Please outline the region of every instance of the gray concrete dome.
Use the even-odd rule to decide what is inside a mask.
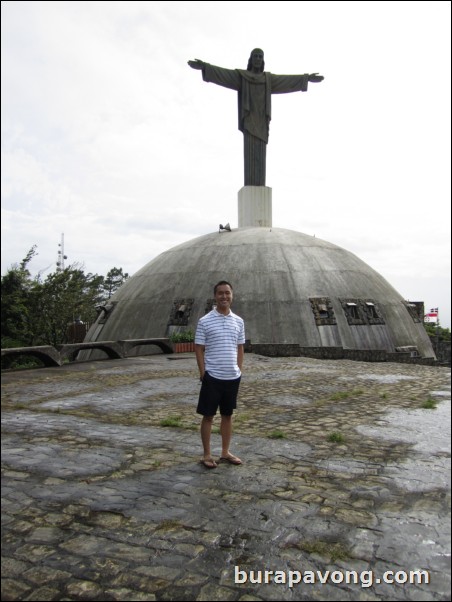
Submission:
[[[247,227],[230,231],[216,232],[199,237],[170,249],[148,263],[123,284],[100,315],[85,340],[114,340],[168,336],[174,330],[195,330],[198,319],[212,307],[214,285],[220,280],[229,280],[234,288],[233,311],[245,319],[247,339],[253,345],[299,345],[304,348],[338,347],[360,350],[384,350],[391,353],[403,347],[416,347],[421,357],[434,357],[432,346],[423,326],[420,308],[407,302],[385,279],[356,256],[342,248],[312,236],[281,228]]]

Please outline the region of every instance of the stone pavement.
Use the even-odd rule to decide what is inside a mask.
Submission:
[[[69,364],[63,367],[2,374],[2,600],[450,600],[450,369],[415,365],[316,360],[307,358],[269,358],[247,353],[231,450],[245,461],[241,467],[221,463],[214,471],[200,465],[199,415],[194,414],[199,387],[194,353]],[[212,435],[216,452],[220,451],[220,434]]]

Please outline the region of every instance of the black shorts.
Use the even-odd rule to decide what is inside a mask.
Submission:
[[[232,415],[233,411],[236,407],[237,398],[241,377],[233,380],[223,380],[214,378],[205,372],[201,387],[197,409],[196,412],[205,416],[214,416],[219,406],[220,414],[226,416]]]

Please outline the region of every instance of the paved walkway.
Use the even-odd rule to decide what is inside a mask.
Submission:
[[[2,600],[450,600],[450,369],[390,363],[315,360],[306,358],[269,358],[247,354],[238,410],[234,425],[233,451],[245,461],[241,467],[223,464],[209,471],[200,464],[199,417],[194,413],[199,386],[193,353],[73,364],[58,368],[4,373],[2,391]],[[216,453],[220,451],[220,435],[213,434]]]

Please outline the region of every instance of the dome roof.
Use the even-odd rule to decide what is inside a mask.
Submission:
[[[110,301],[110,311],[101,314],[88,334],[87,340],[113,340],[167,336],[175,329],[195,329],[198,319],[211,309],[213,298],[213,287],[220,280],[230,281],[234,290],[233,311],[245,319],[246,337],[252,344],[297,344],[303,347],[336,347],[393,351],[398,347],[415,346],[422,357],[435,357],[418,312],[385,279],[356,256],[342,248],[312,236],[281,228],[246,227],[235,230],[207,234],[172,248],[151,261],[124,283]]]

